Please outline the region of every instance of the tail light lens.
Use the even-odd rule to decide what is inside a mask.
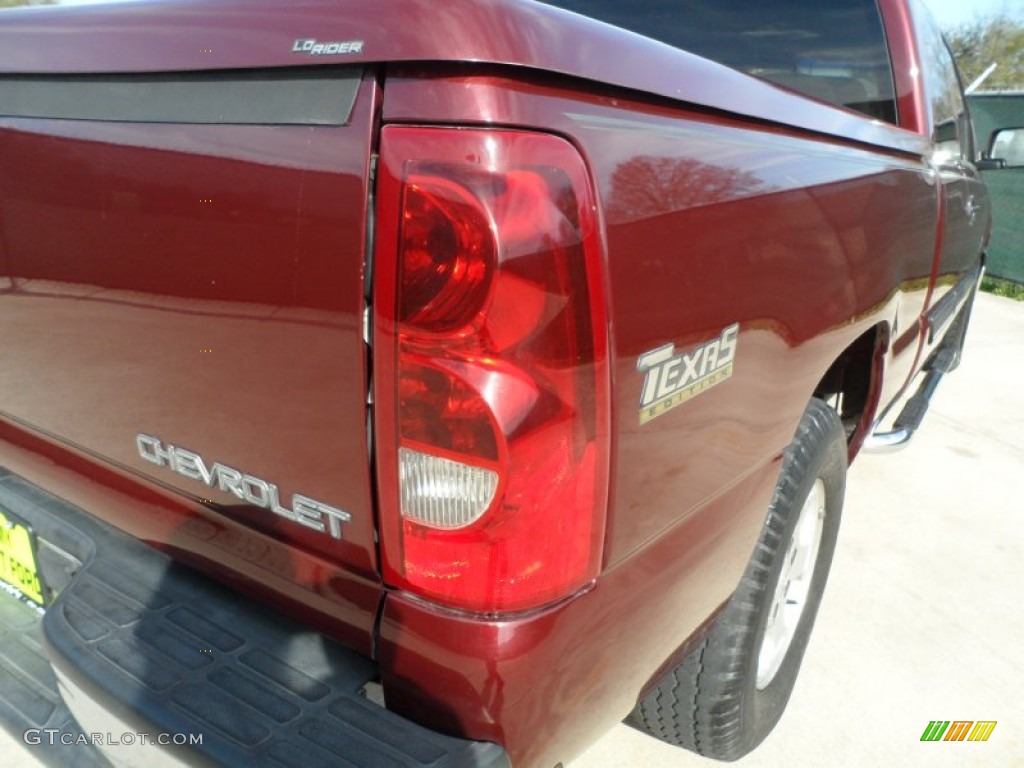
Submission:
[[[536,608],[577,591],[597,577],[606,515],[609,450],[609,371],[600,243],[593,200],[583,160],[569,143],[549,135],[513,131],[389,126],[382,130],[375,259],[374,338],[375,409],[382,560],[386,583],[439,603],[469,611],[490,614]]]

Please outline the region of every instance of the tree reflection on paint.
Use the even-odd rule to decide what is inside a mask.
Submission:
[[[691,158],[637,156],[619,166],[612,175],[608,215],[610,223],[625,223],[685,209],[734,199],[765,190],[763,182],[753,174],[739,169],[710,165]]]

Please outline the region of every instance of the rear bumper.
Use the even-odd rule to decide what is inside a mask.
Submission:
[[[373,703],[365,694],[367,684],[378,678],[375,663],[172,561],[168,556],[110,527],[5,471],[0,469],[0,505],[29,523],[37,535],[39,568],[45,583],[57,594],[42,620],[43,657],[38,643],[39,623],[21,622],[22,639],[5,643],[0,665],[24,667],[0,678],[0,714],[14,733],[35,729],[44,743],[56,740],[45,728],[75,735],[56,739],[64,757],[48,760],[68,765],[68,741],[81,753],[97,748],[116,765],[321,766],[409,767],[508,766],[507,755],[498,745],[463,740],[432,732]],[[54,690],[59,689],[78,726],[63,711]],[[28,662],[5,657],[15,647]]]

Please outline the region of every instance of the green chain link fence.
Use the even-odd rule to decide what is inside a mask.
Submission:
[[[992,276],[1024,284],[1024,168],[1013,168],[994,171],[988,171],[983,174],[992,199],[994,226],[988,252],[988,273]],[[992,93],[977,93],[970,96],[969,101],[978,143],[986,148],[994,131],[1001,128],[1024,127],[1024,91]]]

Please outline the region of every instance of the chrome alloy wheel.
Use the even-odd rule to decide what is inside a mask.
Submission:
[[[800,511],[779,577],[770,609],[758,657],[757,667],[756,688],[762,690],[769,686],[780,668],[796,632],[808,598],[823,532],[826,503],[826,494],[823,479],[817,478]]]

